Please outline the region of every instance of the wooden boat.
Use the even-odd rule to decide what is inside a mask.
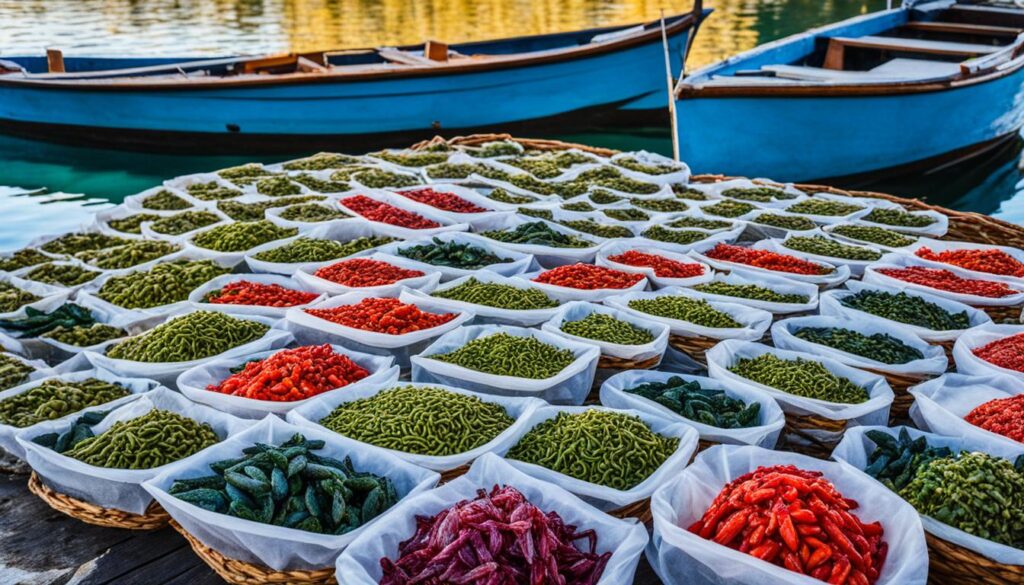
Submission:
[[[372,144],[407,143],[410,138],[435,135],[440,130],[459,131],[558,124],[560,132],[599,113],[630,120],[655,113],[664,124],[668,99],[663,34],[667,37],[674,75],[678,76],[691,38],[706,13],[698,0],[692,12],[665,18],[663,32],[661,21],[564,33],[449,45],[433,42],[413,46],[206,60],[66,58],[54,53],[47,57],[5,58],[0,66],[0,130],[35,138],[162,150],[295,151]]]
[[[946,0],[919,4],[908,3],[899,8],[861,16],[770,43],[695,72],[677,85],[677,116],[681,157],[697,172],[720,172],[749,176],[769,176],[792,181],[829,180],[851,183],[946,164],[983,152],[1016,135],[1024,122],[1024,10],[1010,2],[957,2]]]

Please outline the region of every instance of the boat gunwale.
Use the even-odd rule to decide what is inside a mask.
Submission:
[[[346,71],[344,66],[317,72],[304,72],[236,77],[155,78],[133,77],[91,79],[71,79],[27,77],[10,74],[0,75],[0,87],[38,88],[86,91],[171,91],[213,89],[230,89],[255,86],[279,86],[352,81],[367,81],[413,77],[436,77],[521,68],[530,66],[573,61],[623,50],[661,40],[662,30],[655,21],[556,33],[461,43],[458,45],[471,45],[476,43],[509,41],[565,34],[598,34],[644,26],[644,30],[608,41],[526,53],[490,56],[482,59],[458,59],[427,65],[404,65],[400,67],[375,69],[371,71]],[[701,9],[701,2],[696,2],[693,11],[665,17],[665,31],[667,36],[674,36],[695,27],[710,13],[710,9]],[[328,50],[296,54],[300,57],[332,52]],[[242,62],[264,57],[238,57],[235,62]],[[400,46],[400,50],[424,46],[420,44]],[[354,48],[345,51],[375,50]],[[112,74],[123,70],[110,70]],[[204,59],[190,62],[202,63]]]

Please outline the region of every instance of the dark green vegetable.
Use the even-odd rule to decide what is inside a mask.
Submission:
[[[517,213],[531,217],[545,219],[551,221],[554,219],[553,211],[550,209],[521,207],[517,209]]]
[[[733,284],[720,281],[713,281],[692,287],[698,291],[711,294],[777,303],[804,304],[809,302],[809,297],[805,295],[780,293],[769,288],[750,284]]]
[[[283,165],[284,170],[304,170],[308,171],[317,170],[325,170],[338,168],[349,165],[358,164],[361,162],[359,158],[340,154],[328,153],[319,153],[312,156],[290,162]]]
[[[695,228],[709,230],[727,229],[733,227],[734,223],[729,221],[708,219],[686,216],[676,218],[666,224],[666,227],[675,228]]]
[[[581,219],[579,220],[568,220],[559,222],[563,225],[577,231],[604,238],[626,238],[633,237],[632,231],[623,226],[608,224],[602,224],[591,219]]]
[[[839,225],[832,229],[833,234],[842,236],[853,239],[884,246],[895,247],[902,247],[910,245],[917,241],[917,237],[907,236],[888,229],[871,226],[847,225]]]
[[[770,353],[766,353],[754,358],[741,358],[728,370],[739,376],[793,395],[822,400],[835,403],[852,404],[863,403],[869,399],[868,391],[845,378],[835,375],[819,362],[802,358],[784,359]]]
[[[224,187],[215,181],[205,183],[198,183],[190,185],[186,188],[187,192],[192,196],[203,201],[216,201],[225,199],[229,199],[241,196],[242,192],[228,187]]]
[[[183,210],[192,207],[191,203],[175,194],[167,190],[162,190],[154,194],[143,199],[141,204],[143,208],[148,209],[162,211]]]
[[[954,453],[947,447],[938,448],[929,446],[926,437],[922,436],[915,440],[910,438],[908,431],[904,428],[900,430],[898,438],[884,432],[876,430],[867,431],[864,435],[878,447],[867,456],[867,467],[863,470],[893,491],[898,492],[906,487],[924,465],[936,459],[951,457]]]
[[[286,208],[279,213],[279,217],[286,220],[311,223],[335,220],[352,217],[343,211],[338,207],[314,203],[309,204],[295,205]]]
[[[0,400],[0,424],[23,428],[45,421],[61,418],[89,407],[103,404],[129,395],[129,391],[124,387],[97,379],[90,378],[77,382],[70,382],[55,378],[48,380],[25,392]]]
[[[683,184],[675,184],[671,187],[676,197],[684,199],[700,201],[708,200],[707,196],[704,192],[694,188],[689,187]]]
[[[859,310],[887,319],[938,331],[970,328],[970,324],[967,312],[951,313],[930,301],[902,292],[896,294],[880,291],[864,290],[839,299],[842,305]]]
[[[282,228],[266,220],[251,222],[240,222],[213,227],[192,237],[192,243],[202,248],[223,252],[243,252],[259,245],[296,235],[298,228]]]
[[[327,197],[316,195],[277,198],[272,200],[249,203],[242,203],[230,200],[217,202],[217,209],[232,219],[238,221],[257,221],[265,218],[265,213],[268,209],[277,208],[314,201],[323,201]]]
[[[97,233],[84,232],[66,234],[48,242],[41,246],[41,250],[50,254],[71,255],[82,251],[95,250],[128,244],[130,240],[118,237]]]
[[[197,261],[178,260],[158,264],[148,270],[114,277],[107,280],[97,293],[98,297],[120,307],[130,309],[140,309],[156,307],[186,300],[191,291],[215,277],[228,273],[229,269],[220,266],[209,260]]]
[[[101,273],[73,264],[57,264],[52,262],[37,266],[28,272],[25,276],[28,280],[63,286],[74,286],[86,283],[97,277]]]
[[[511,258],[505,258],[494,254],[480,247],[469,244],[452,241],[445,242],[435,236],[430,244],[424,244],[398,249],[398,255],[414,260],[432,265],[470,270],[480,269],[490,265],[511,262]]]
[[[7,256],[0,259],[0,271],[15,271],[27,267],[51,261],[53,258],[31,248],[25,248],[14,252]]]
[[[328,180],[320,179],[314,176],[304,173],[289,177],[293,181],[300,184],[317,193],[338,193],[350,190],[351,186],[348,182],[342,181]]]
[[[677,199],[654,199],[632,198],[631,203],[635,206],[644,209],[657,212],[678,212],[685,211],[690,208],[686,203]]]
[[[192,455],[220,441],[210,424],[197,422],[172,411],[155,409],[139,417],[115,423],[105,431],[93,437],[84,439],[64,454],[87,464],[99,467],[123,469],[153,469]]]
[[[577,414],[562,412],[534,427],[507,453],[508,458],[535,464],[584,481],[620,490],[629,490],[647,479],[672,455],[679,445],[679,438],[658,435],[639,417],[623,413],[589,409]]]
[[[590,212],[595,210],[596,208],[584,201],[578,201],[580,202],[567,203],[562,205],[561,208],[566,211],[581,212]]]
[[[731,200],[723,200],[723,201],[700,208],[706,213],[717,216],[732,218],[738,217],[757,209],[755,205],[743,202]]]
[[[558,232],[543,222],[538,221],[519,225],[511,230],[494,230],[484,232],[480,235],[500,242],[546,246],[558,248],[584,248],[596,245],[588,240]]]
[[[903,364],[925,358],[921,351],[904,343],[898,339],[887,334],[879,333],[868,335],[844,328],[806,327],[798,329],[793,332],[794,336],[803,340],[874,360],[887,364]]]
[[[152,261],[182,249],[179,245],[164,241],[156,240],[138,240],[129,244],[98,250],[80,252],[74,257],[100,269],[108,270],[125,269]]]
[[[27,382],[29,377],[36,369],[20,360],[15,358],[4,352],[0,352],[0,390],[5,390],[21,384]]]
[[[785,210],[791,213],[804,214],[823,216],[844,216],[864,209],[863,206],[836,201],[823,199],[817,199],[811,198],[792,205]]]
[[[557,307],[558,302],[550,298],[540,290],[532,288],[518,288],[507,284],[481,282],[472,277],[459,285],[445,290],[435,290],[431,296],[480,305],[513,310],[533,310]]]
[[[647,213],[641,210],[633,208],[623,208],[619,209],[607,209],[602,212],[609,218],[620,221],[633,222],[640,222],[649,221],[651,216]]]
[[[274,177],[265,178],[256,182],[256,189],[260,194],[272,197],[282,197],[296,195],[300,194],[302,191],[299,185],[293,182],[286,176],[272,176]]]
[[[16,311],[23,306],[41,300],[41,297],[27,291],[21,289],[9,283],[0,281],[0,313],[6,313]]]
[[[352,178],[363,186],[370,188],[394,188],[414,186],[421,182],[417,177],[410,175],[396,173],[379,169],[368,169],[354,174]]]
[[[351,255],[360,251],[386,244],[394,240],[389,238],[375,236],[373,237],[363,237],[347,242],[302,237],[279,247],[273,248],[256,254],[252,257],[258,260],[276,263],[323,262]]]
[[[32,442],[60,453],[64,453],[73,448],[81,442],[95,436],[91,428],[100,423],[110,411],[90,411],[75,419],[70,428],[62,433],[46,433],[32,438]]]
[[[565,333],[583,338],[624,345],[644,345],[654,341],[654,335],[648,330],[619,319],[607,314],[594,312],[577,321],[563,321],[560,328]]]
[[[78,347],[88,347],[127,336],[127,332],[123,329],[100,323],[95,323],[89,326],[59,327],[40,336],[60,342]]]
[[[259,339],[265,335],[271,327],[257,321],[236,318],[220,312],[196,311],[168,321],[143,334],[127,339],[108,348],[107,356],[111,358],[150,363],[181,362],[215,356],[231,349]]]
[[[625,392],[637,395],[653,401],[690,420],[723,429],[737,429],[758,426],[761,406],[758,402],[745,403],[741,400],[729,397],[723,390],[702,388],[698,381],[687,381],[677,376],[673,376],[663,382],[647,382],[632,388],[625,389]]]
[[[175,480],[167,492],[181,500],[214,512],[231,515],[246,520],[323,534],[342,535],[357,529],[393,506],[399,500],[396,488],[388,478],[371,473],[357,471],[348,457],[343,461],[314,453],[324,447],[324,441],[308,440],[300,433],[278,446],[259,443],[243,450],[243,457],[210,463],[213,475]]]
[[[721,193],[725,197],[741,200],[766,203],[777,200],[790,200],[797,197],[782,190],[768,187],[754,187],[752,188],[733,188],[727,189]]]
[[[160,219],[152,223],[149,227],[153,232],[166,235],[180,235],[221,221],[220,217],[212,212],[203,210],[204,211],[187,211]]]
[[[898,209],[874,208],[871,212],[862,218],[865,221],[900,227],[910,227],[923,228],[935,223],[937,219],[928,215],[913,213]]]
[[[883,256],[880,252],[860,246],[845,244],[824,236],[800,236],[787,238],[783,243],[784,247],[794,250],[817,255],[850,260],[863,261],[872,261],[877,260]]]
[[[690,322],[701,326],[715,328],[738,328],[744,326],[726,312],[715,309],[707,301],[680,296],[666,295],[647,299],[635,299],[628,302],[628,306],[632,309],[651,315]]]
[[[803,231],[815,229],[816,225],[813,221],[806,217],[793,215],[784,215],[772,213],[762,213],[752,220],[754,223],[771,226],[788,230]]]
[[[26,308],[26,318],[7,320],[0,320],[0,328],[16,332],[18,336],[28,338],[37,337],[55,329],[59,327],[67,328],[92,325],[95,321],[90,312],[86,309],[71,303],[65,303],[55,310],[49,313],[44,312],[30,307]]]
[[[159,220],[162,216],[154,214],[144,213],[137,214],[118,219],[112,219],[105,222],[109,227],[120,232],[135,234],[141,234],[141,223],[149,221]]]
[[[642,232],[641,236],[652,240],[683,245],[686,245],[706,239],[710,234],[706,232],[694,230],[676,230],[659,226],[653,226]]]
[[[485,373],[521,378],[536,379],[549,378],[556,375],[575,361],[574,353],[540,341],[533,337],[519,337],[504,333],[497,333],[472,340],[460,348],[444,354],[434,354],[427,357]]]
[[[602,205],[612,204],[623,200],[625,198],[603,189],[593,189],[589,196],[588,196],[590,200],[597,204]]]

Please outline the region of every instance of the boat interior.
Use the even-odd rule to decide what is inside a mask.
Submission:
[[[918,83],[974,76],[1008,66],[1024,54],[1024,9],[1005,3],[954,3],[946,1],[869,15],[772,43],[698,72],[682,82],[688,86],[709,85],[743,86],[750,85]]]

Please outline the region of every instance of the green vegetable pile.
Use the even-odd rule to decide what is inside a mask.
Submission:
[[[435,290],[431,296],[459,301],[474,304],[512,310],[533,310],[558,307],[558,303],[539,290],[532,288],[518,288],[507,284],[481,282],[472,277],[459,285],[445,290]]]
[[[141,203],[143,208],[152,210],[163,211],[174,211],[188,209],[193,205],[184,199],[167,190],[162,190],[155,194],[147,197]]]
[[[588,196],[590,200],[597,204],[602,205],[612,204],[623,200],[625,198],[603,189],[593,189]]]
[[[0,351],[0,390],[5,390],[21,384],[28,381],[29,376],[37,369],[6,353]]]
[[[553,221],[554,217],[552,209],[538,208],[521,207],[517,209],[517,214]]]
[[[30,266],[41,264],[54,259],[32,248],[25,248],[14,252],[7,256],[0,259],[0,271],[15,271]]]
[[[484,158],[492,158],[502,156],[516,156],[521,153],[521,149],[518,144],[506,141],[498,141],[485,144],[477,153],[477,156]]]
[[[28,338],[37,337],[60,327],[67,328],[92,325],[95,321],[90,312],[86,309],[72,303],[66,303],[48,314],[44,312],[30,307],[26,309],[26,317],[18,319],[6,320],[0,320],[0,328],[16,332],[18,336]]]
[[[495,230],[483,232],[481,235],[493,240],[508,243],[536,245],[560,248],[584,248],[594,246],[594,243],[584,239],[558,232],[543,222],[538,221],[519,225],[511,230]]]
[[[783,359],[768,352],[755,358],[741,358],[728,370],[749,380],[793,395],[836,403],[851,404],[863,403],[869,399],[868,391],[847,379],[831,373],[825,366],[818,362],[801,358],[791,359]]]
[[[867,458],[868,466],[863,470],[893,491],[898,492],[907,486],[921,468],[933,460],[951,457],[954,453],[947,447],[936,448],[928,445],[926,436],[922,436],[915,440],[912,439],[904,427],[897,438],[887,433],[876,430],[867,431],[864,435],[878,446]]]
[[[298,228],[281,228],[266,220],[252,222],[243,222],[221,225],[200,233],[192,237],[192,243],[202,248],[223,252],[243,252],[259,245],[298,234]]]
[[[511,262],[511,259],[498,256],[480,247],[469,244],[452,241],[445,242],[435,237],[430,244],[423,244],[397,250],[398,255],[417,261],[437,266],[471,270],[483,268],[490,265]]]
[[[753,219],[754,223],[775,227],[788,230],[800,231],[813,230],[817,225],[807,217],[792,215],[784,215],[772,213],[762,213]]]
[[[539,424],[526,434],[507,454],[508,458],[538,465],[580,480],[620,490],[628,490],[643,482],[663,464],[679,446],[679,438],[661,436],[654,432],[638,417],[622,413],[589,409],[577,414],[563,412]]]
[[[203,201],[217,201],[225,199],[229,199],[241,196],[242,192],[228,187],[224,187],[215,181],[211,181],[207,183],[198,183],[190,185],[186,188],[187,192],[192,196]]]
[[[512,176],[504,171],[482,164],[458,163],[442,163],[427,167],[426,172],[428,176],[433,179],[467,179],[470,175],[475,174],[488,178],[498,180],[509,180]]]
[[[592,186],[598,186],[626,193],[641,194],[653,194],[661,190],[660,185],[637,180],[624,176],[619,170],[612,166],[603,166],[598,168],[588,170],[580,173],[576,179],[570,183],[588,188]]]
[[[64,453],[73,448],[79,443],[94,436],[92,427],[100,423],[110,411],[90,411],[75,419],[70,428],[62,433],[45,433],[32,438],[32,442],[53,450],[58,453]]]
[[[129,391],[121,386],[93,378],[89,378],[79,382],[70,382],[54,378],[43,382],[32,389],[0,401],[0,424],[23,428],[45,421],[58,419],[86,408],[103,404],[129,395]]]
[[[60,286],[76,286],[91,281],[101,273],[73,264],[57,264],[52,262],[36,266],[24,276],[29,280]]]
[[[743,326],[730,315],[711,306],[707,301],[680,296],[666,295],[647,299],[635,299],[628,302],[629,308],[651,315],[684,321],[711,328],[738,328]]]
[[[514,194],[502,188],[496,188],[487,195],[487,197],[495,201],[516,205],[533,203],[537,201],[537,199],[531,196]]]
[[[27,291],[22,290],[9,283],[0,281],[0,313],[6,313],[16,311],[25,305],[41,300],[41,297]]]
[[[361,162],[359,158],[345,155],[329,153],[319,153],[312,156],[290,162],[283,165],[284,170],[303,170],[308,171],[333,169],[354,164],[358,164]]]
[[[196,311],[168,321],[143,334],[127,339],[108,348],[107,354],[109,358],[151,363],[182,362],[215,356],[231,349],[259,339],[265,335],[270,327],[257,321],[236,318],[220,312]]]
[[[63,454],[96,467],[124,469],[153,469],[190,456],[219,442],[219,438],[210,425],[198,422],[171,411],[155,409],[137,418],[117,422],[100,434],[82,441]]]
[[[859,261],[872,261],[877,260],[883,256],[880,252],[863,247],[854,245],[844,244],[824,236],[800,236],[787,238],[783,243],[783,247],[806,253],[835,258]]]
[[[347,437],[384,448],[420,455],[437,456],[448,456],[467,452],[488,443],[512,425],[514,421],[500,405],[484,401],[478,398],[431,387],[402,386],[385,390],[373,396],[342,404],[318,422],[325,427]]]
[[[446,153],[424,152],[420,153],[414,152],[398,152],[383,151],[372,154],[377,158],[387,161],[400,166],[411,167],[423,167],[443,163],[447,161],[450,155]]]
[[[676,375],[663,382],[648,382],[625,390],[625,392],[637,395],[657,403],[690,420],[718,428],[729,429],[749,428],[758,425],[761,405],[757,402],[745,403],[741,400],[729,397],[723,390],[702,388],[698,381],[686,381]]]
[[[202,477],[176,480],[167,491],[177,498],[208,510],[256,522],[322,534],[341,535],[354,531],[392,507],[399,500],[394,484],[385,477],[355,470],[349,457],[342,461],[315,453],[326,445],[323,441],[306,439],[303,435],[297,434],[278,447],[260,443],[242,450],[243,457],[218,461],[208,465],[215,474]]]
[[[566,211],[581,212],[590,212],[596,209],[590,204],[584,201],[577,201],[579,202],[566,203],[561,205],[561,209]]]
[[[99,289],[97,296],[101,299],[126,309],[143,309],[157,307],[186,300],[191,291],[208,281],[230,271],[208,260],[197,261],[177,260],[158,264],[148,270],[109,278]]]
[[[379,169],[368,169],[354,174],[352,178],[363,186],[370,188],[392,188],[409,187],[419,184],[420,180],[414,176],[396,173]]]
[[[648,330],[619,319],[607,314],[594,312],[577,321],[563,321],[560,328],[565,333],[579,337],[616,344],[627,345],[644,345],[654,341],[654,335]]]
[[[119,219],[113,219],[106,222],[109,227],[119,232],[135,234],[141,234],[141,224],[144,222],[159,220],[162,216],[154,214],[144,213],[140,213]]]
[[[849,329],[841,328],[805,327],[792,332],[794,336],[803,340],[874,360],[887,364],[902,364],[925,358],[921,351],[904,343],[898,339],[888,334],[878,333],[867,335]]]
[[[300,184],[317,193],[338,193],[350,190],[351,186],[348,182],[342,181],[320,179],[314,176],[305,173],[290,177],[292,181]]]
[[[917,241],[917,237],[907,236],[894,231],[883,228],[872,226],[846,225],[839,225],[832,229],[833,234],[838,235],[857,240],[884,246],[895,247],[902,247],[910,245]]]
[[[656,212],[680,212],[685,211],[690,208],[686,203],[678,199],[653,199],[633,198],[631,201],[633,205],[639,208]]]
[[[716,220],[687,216],[682,216],[674,219],[670,222],[666,224],[666,227],[675,228],[693,228],[709,230],[727,229],[733,227],[734,223],[722,220]]]
[[[78,347],[88,347],[127,336],[127,332],[123,329],[100,323],[95,323],[88,326],[58,327],[40,336],[51,339],[59,342]]]
[[[672,188],[674,195],[679,198],[698,201],[704,201],[709,199],[704,192],[694,188],[688,187],[683,184],[673,184]]]
[[[582,219],[578,220],[566,220],[559,223],[571,229],[592,235],[605,238],[628,238],[633,237],[632,231],[623,226],[608,224],[602,224],[591,219]]]
[[[764,187],[756,187],[752,188],[731,188],[726,190],[721,193],[724,197],[728,197],[734,199],[765,203],[780,200],[788,200],[795,199],[796,196],[779,189]]]
[[[634,157],[622,157],[612,162],[614,164],[625,169],[650,175],[660,175],[672,173],[681,170],[680,166],[663,163],[659,164],[643,163]]]
[[[209,211],[187,211],[162,218],[152,223],[149,227],[153,232],[166,235],[180,235],[204,227],[214,224],[222,220],[219,216]]]
[[[769,288],[750,284],[733,284],[720,281],[713,281],[694,286],[694,289],[704,293],[776,303],[804,304],[810,301],[809,296],[797,294],[780,293]]]
[[[137,240],[126,245],[90,251],[86,251],[76,254],[76,258],[100,269],[109,270],[125,269],[157,259],[180,250],[181,246],[169,242],[156,240]]]
[[[230,181],[240,186],[249,185],[264,177],[272,176],[274,174],[265,169],[261,165],[254,163],[246,164],[221,170],[217,173],[219,177]]]
[[[340,208],[316,203],[310,203],[290,206],[280,212],[279,216],[283,219],[293,221],[312,223],[341,219],[351,217],[350,215],[342,211]]]
[[[844,216],[864,209],[863,206],[836,201],[823,199],[817,199],[811,198],[792,205],[785,210],[791,213],[803,213],[811,215],[826,216]]]
[[[731,200],[723,200],[723,201],[700,208],[706,213],[713,215],[722,217],[735,218],[743,215],[758,208],[754,204]]]
[[[705,239],[710,236],[707,232],[692,230],[675,230],[658,225],[649,228],[641,233],[642,237],[652,240],[683,245],[691,244]]]
[[[318,195],[305,195],[307,196],[284,197],[271,200],[249,203],[242,203],[232,200],[218,201],[217,209],[235,221],[257,221],[265,218],[265,213],[268,209],[281,207],[314,201],[323,201],[326,197]]]
[[[936,304],[916,296],[901,292],[896,294],[880,291],[864,290],[839,299],[842,305],[890,320],[938,331],[970,328],[970,324],[967,312],[951,313]]]
[[[256,254],[252,257],[257,260],[275,263],[323,262],[343,257],[393,241],[389,238],[374,236],[372,237],[363,237],[347,242],[343,242],[302,237],[279,247],[273,248]]]
[[[484,373],[530,379],[543,379],[555,376],[575,361],[574,353],[543,342],[533,337],[519,337],[504,333],[498,333],[475,339],[460,348],[444,354],[434,354],[427,357]]]
[[[912,227],[919,228],[926,227],[938,221],[937,219],[928,215],[920,214],[916,214],[902,210],[896,209],[874,208],[871,212],[862,218],[865,221],[900,227]]]
[[[284,176],[275,176],[259,180],[256,184],[257,191],[260,194],[272,197],[283,197],[297,195],[302,192],[301,187]]]
[[[41,250],[50,254],[71,255],[84,251],[95,250],[128,244],[131,240],[99,233],[84,232],[82,233],[69,233],[52,240],[41,246]]]

